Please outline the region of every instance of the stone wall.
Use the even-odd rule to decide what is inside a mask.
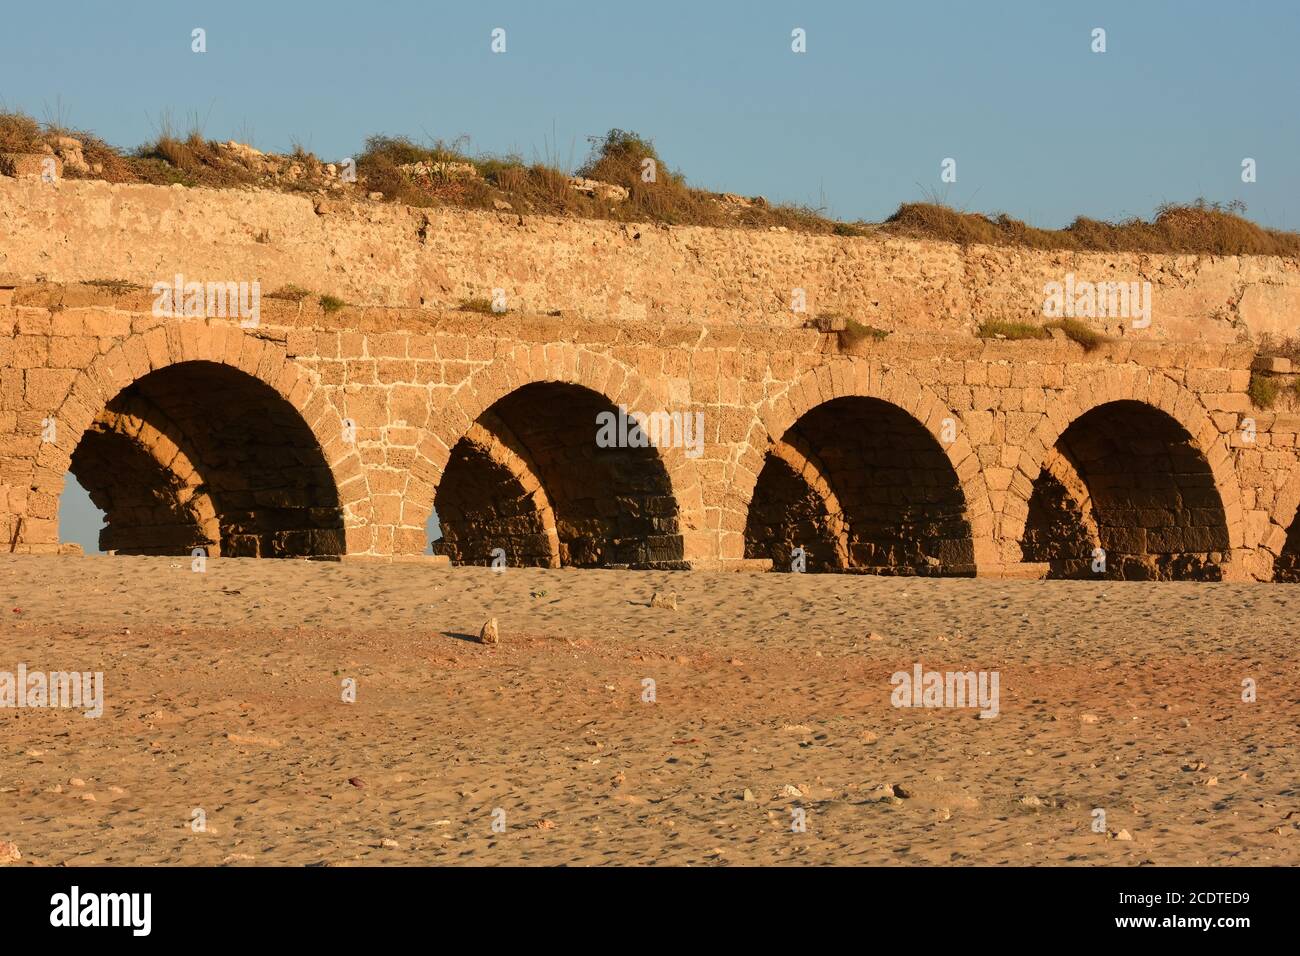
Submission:
[[[1152,283],[1151,327],[1135,331],[1128,321],[1098,321],[1112,332],[1140,340],[1234,342],[1246,334],[1294,332],[1300,312],[1300,262],[1272,258],[1050,252],[871,237],[816,236],[781,230],[721,229],[549,218],[448,209],[423,210],[375,202],[347,203],[320,197],[254,190],[211,190],[60,180],[54,183],[0,176],[0,272],[20,281],[126,280],[149,287],[180,274],[193,281],[259,281],[266,293],[291,284],[353,303],[445,309],[501,291],[510,310],[540,315],[558,312],[568,319],[796,327],[814,315],[836,312],[902,335],[969,335],[982,320],[1041,321],[1044,285],[1074,273],[1080,280]],[[807,312],[793,311],[795,290],[804,290]]]
[[[256,330],[228,320],[155,318],[148,293],[42,283],[0,292],[0,541],[14,551],[57,551],[57,500],[70,466],[117,518],[106,540],[147,550],[206,541],[227,554],[418,555],[427,549],[426,524],[436,499],[445,494],[447,554],[482,562],[499,546],[515,564],[738,566],[805,546],[811,568],[938,574],[1079,574],[1104,547],[1111,577],[1273,578],[1274,566],[1293,567],[1300,486],[1296,415],[1254,410],[1247,395],[1252,346],[1118,341],[1090,354],[1071,341],[885,340],[844,355],[835,337],[810,330],[625,321],[576,323],[562,317],[372,308],[325,313],[315,304],[267,301]],[[616,407],[702,413],[706,439],[697,458],[682,448],[598,448],[595,413]]]
[[[1300,333],[1300,263],[1285,259],[1047,253],[874,238],[817,237],[787,232],[645,226],[330,202],[307,196],[0,178],[0,547],[31,552],[58,550],[57,500],[70,468],[110,517],[103,546],[122,551],[306,557],[422,555],[435,504],[444,530],[437,548],[454,560],[557,566],[788,566],[800,548],[810,569],[891,573],[1270,579],[1299,577],[1297,414],[1255,409],[1248,394],[1257,336]],[[1042,321],[1043,287],[1068,272],[1092,281],[1151,281],[1152,325],[1096,319],[1113,340],[1091,353],[1068,339],[984,342],[972,334],[984,319]],[[212,314],[160,315],[151,285],[184,281],[261,283],[257,323]],[[596,417],[618,409],[703,418],[701,447],[602,447]],[[836,313],[893,333],[847,346],[809,321]],[[458,310],[500,289],[510,310],[502,314]],[[807,294],[807,310],[791,309],[797,289]],[[353,303],[336,310],[322,292]]]

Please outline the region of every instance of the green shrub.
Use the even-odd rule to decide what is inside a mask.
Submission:
[[[848,349],[868,343],[881,341],[888,336],[891,332],[848,318],[845,329],[836,332],[841,349]]]
[[[1282,388],[1277,379],[1252,371],[1248,388],[1248,394],[1254,406],[1260,409],[1268,409],[1273,407]]]

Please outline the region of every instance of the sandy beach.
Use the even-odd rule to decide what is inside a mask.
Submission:
[[[1300,663],[1295,630],[1300,590],[1283,585],[937,580],[859,576],[448,568],[431,566],[215,559],[199,574],[180,558],[0,557],[0,670],[103,672],[104,714],[96,720],[68,708],[0,708],[0,839],[17,845],[23,865],[809,864],[1294,865],[1300,862]],[[982,720],[974,708],[893,707],[891,674],[924,669],[998,672],[999,714]],[[497,617],[501,645],[479,645],[478,628]],[[655,592],[676,594],[677,609],[649,606]],[[1255,681],[1257,700],[1242,701],[1243,680]],[[1094,832],[1095,809],[1105,810],[1105,832]]]

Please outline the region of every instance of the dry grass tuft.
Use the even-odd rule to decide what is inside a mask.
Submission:
[[[1000,320],[991,320],[981,323],[976,332],[978,338],[999,338],[1009,340],[1045,340],[1051,338],[1050,329],[1060,329],[1067,338],[1079,344],[1088,352],[1096,351],[1112,339],[1078,319],[1055,319],[1042,325],[1024,322]]]
[[[140,284],[121,279],[92,279],[84,282],[83,284],[97,287],[118,295],[141,290],[147,287]]]
[[[1282,357],[1290,359],[1294,367],[1300,370],[1300,337],[1288,336],[1277,339],[1265,332],[1260,338],[1256,351],[1257,355]]]
[[[844,328],[836,333],[841,350],[850,352],[863,348],[873,342],[883,341],[891,332],[848,318]]]
[[[1117,225],[1081,217],[1062,230],[1039,230],[1011,217],[961,212],[936,202],[905,203],[882,225],[833,221],[820,210],[794,204],[771,205],[761,197],[741,197],[694,188],[659,155],[652,139],[614,128],[598,141],[577,173],[580,177],[627,190],[625,199],[604,188],[575,188],[568,172],[551,163],[525,163],[519,156],[470,155],[463,140],[422,145],[406,137],[378,135],[368,138],[357,160],[357,184],[346,184],[317,157],[296,143],[290,155],[266,154],[205,139],[196,123],[182,136],[164,115],[159,137],[128,154],[91,134],[37,121],[22,113],[0,111],[0,152],[47,152],[61,135],[78,140],[88,170],[64,170],[68,178],[93,178],[113,182],[234,188],[254,186],[292,191],[381,193],[385,199],[418,207],[449,206],[532,214],[699,226],[788,230],[846,237],[885,235],[1052,250],[1300,256],[1300,234],[1266,229],[1243,218],[1244,205],[1198,202],[1160,206],[1151,222],[1134,219]]]
[[[40,125],[32,118],[20,113],[0,112],[0,152],[25,153],[41,152],[44,141]]]
[[[1001,338],[1009,340],[1049,339],[1050,335],[1044,326],[1029,323],[999,320],[992,320],[981,323],[977,330],[977,338]]]
[[[311,295],[310,290],[304,288],[293,284],[289,284],[280,287],[274,291],[266,294],[266,298],[297,302],[301,302]]]
[[[1048,250],[1062,250],[1239,255],[1300,255],[1300,234],[1266,229],[1241,217],[1245,207],[1239,203],[1220,204],[1201,200],[1188,204],[1166,204],[1159,207],[1151,223],[1136,219],[1116,224],[1080,217],[1063,230],[1040,230],[1003,214],[992,218],[981,214],[961,212],[937,203],[904,203],[883,226],[889,233],[958,243],[1015,246]]]
[[[481,314],[500,314],[493,307],[491,300],[486,298],[471,298],[463,300],[457,307],[457,311],[469,312]]]
[[[1110,337],[1096,330],[1084,322],[1071,318],[1066,318],[1052,321],[1046,324],[1045,328],[1050,329],[1057,328],[1063,331],[1067,338],[1081,345],[1086,352],[1093,352],[1112,341]]]

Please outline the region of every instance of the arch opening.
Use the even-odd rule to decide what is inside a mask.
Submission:
[[[90,555],[102,554],[100,543],[100,534],[106,524],[106,516],[94,503],[70,470],[64,477],[64,487],[59,499],[58,512],[59,541],[61,545],[70,544],[81,548],[83,554]]]
[[[343,519],[337,489],[317,439],[294,407],[265,383],[235,368],[207,361],[191,361],[153,371],[124,388],[96,417],[71,455],[70,471],[107,519],[100,536],[100,549],[125,554],[183,555],[201,547],[214,557],[320,557],[341,555],[344,550]]]
[[[1061,434],[1033,486],[1021,548],[1024,561],[1049,564],[1049,577],[1142,580],[1220,580],[1231,551],[1225,510],[1209,464],[1186,429],[1167,413],[1139,401],[1125,400],[1103,404],[1081,415]]]
[[[434,505],[443,537],[434,542],[435,552],[449,556],[454,564],[504,564],[509,566],[685,568],[679,511],[667,470],[656,447],[600,447],[597,443],[599,414],[619,412],[608,399],[587,387],[556,382],[526,384],[497,401],[478,418],[454,446],[436,491]]]
[[[938,440],[907,412],[883,400],[864,397],[841,397],[822,404],[803,415],[766,454],[746,519],[745,557],[771,559],[776,570],[791,570],[794,549],[802,549],[806,570],[907,575],[974,575],[974,548],[965,497],[958,477]]]

